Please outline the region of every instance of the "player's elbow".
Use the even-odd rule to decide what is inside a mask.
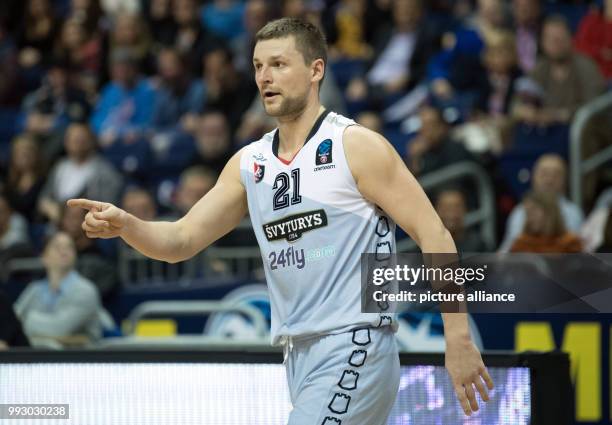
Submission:
[[[177,257],[179,256],[175,256],[171,257],[167,257],[164,261],[170,264],[176,264],[186,260],[188,258]]]
[[[190,259],[194,254],[192,246],[192,236],[185,222],[181,219],[172,224],[174,228],[170,235],[172,242],[167,245],[171,248],[167,252],[167,254],[164,259],[167,263],[174,264]]]

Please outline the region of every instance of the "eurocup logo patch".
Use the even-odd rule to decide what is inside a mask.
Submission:
[[[326,139],[320,143],[317,149],[316,154],[316,165],[321,165],[328,164],[332,162],[332,139]]]
[[[255,183],[258,183],[263,180],[265,171],[265,166],[260,164],[254,163],[254,173]]]

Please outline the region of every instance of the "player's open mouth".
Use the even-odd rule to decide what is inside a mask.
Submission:
[[[267,91],[265,92],[264,93],[264,99],[272,99],[279,95],[279,93],[275,92]]]

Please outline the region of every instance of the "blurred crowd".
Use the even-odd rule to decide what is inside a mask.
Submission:
[[[238,149],[276,126],[264,113],[253,77],[251,58],[256,32],[269,20],[283,15],[305,19],[321,28],[329,41],[329,60],[320,98],[325,106],[385,135],[418,178],[465,160],[485,169],[494,187],[499,246],[489,246],[476,227],[466,225],[465,215],[476,206],[473,183],[459,179],[428,195],[462,251],[543,252],[610,252],[612,241],[612,175],[610,163],[583,178],[583,202],[580,206],[567,199],[569,126],[579,108],[609,91],[612,74],[612,1],[481,0],[4,0],[0,13],[0,266],[10,259],[42,255],[46,277],[27,288],[14,308],[29,334],[65,337],[77,332],[95,338],[101,331],[90,325],[98,308],[117,288],[116,242],[91,241],[80,230],[84,212],[64,207],[67,198],[82,197],[112,202],[143,219],[174,219],[183,215],[213,186],[226,161]],[[604,111],[585,127],[581,151],[586,159],[612,144],[612,113]],[[66,325],[47,330],[51,314],[62,311]],[[521,154],[521,172],[505,173],[509,159]]]

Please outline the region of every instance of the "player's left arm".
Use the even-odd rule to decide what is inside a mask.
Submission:
[[[457,253],[453,240],[420,185],[405,165],[393,147],[384,137],[361,126],[350,126],[345,130],[343,138],[345,152],[350,169],[360,192],[366,199],[382,208],[418,245],[423,253]],[[487,387],[492,390],[493,383],[485,367],[480,354],[471,340],[466,313],[443,313],[446,344],[446,366],[453,381],[455,391],[467,416],[478,409],[474,388],[480,393],[483,400],[488,401]],[[483,385],[483,378],[487,386]]]

